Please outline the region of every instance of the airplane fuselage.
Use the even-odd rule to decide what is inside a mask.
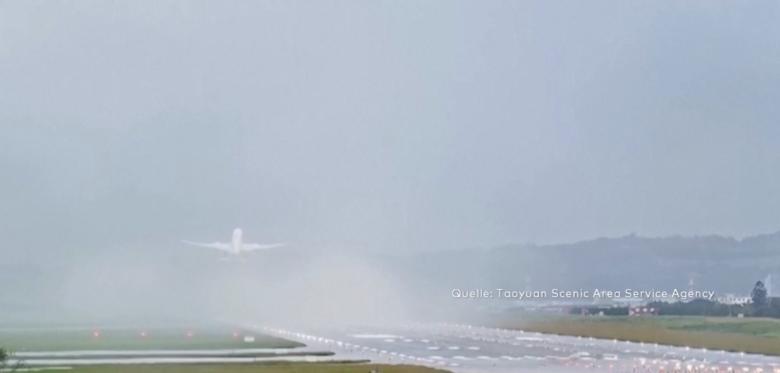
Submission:
[[[273,243],[269,244],[251,243],[247,243],[243,241],[243,231],[239,228],[234,228],[230,242],[213,242],[211,243],[195,242],[183,240],[184,243],[191,245],[205,247],[219,250],[228,255],[233,256],[238,256],[246,252],[261,250],[265,250],[286,245],[283,243]]]
[[[231,246],[232,252],[231,254],[235,254],[236,255],[241,253],[243,244],[242,237],[242,230],[239,228],[237,228],[233,230],[231,242]]]

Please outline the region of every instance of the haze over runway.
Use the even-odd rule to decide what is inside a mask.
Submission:
[[[0,300],[0,323],[23,325],[103,325],[240,320],[287,327],[273,332],[331,348],[342,356],[418,363],[463,371],[570,370],[672,366],[778,370],[776,358],[538,335],[519,332],[413,322],[461,320],[481,311],[516,307],[512,301],[452,299],[451,289],[692,288],[710,295],[745,295],[758,280],[780,274],[780,47],[780,2],[683,1],[679,2],[446,0],[198,1],[0,1],[0,283],[9,284]],[[241,263],[225,263],[208,247],[243,257]],[[278,244],[246,244],[244,231],[254,240],[296,243],[277,250]],[[203,249],[182,244],[182,238],[196,240]],[[349,327],[353,324],[408,326]]]

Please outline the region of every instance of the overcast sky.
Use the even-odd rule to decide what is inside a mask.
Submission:
[[[0,232],[5,250],[37,252],[127,244],[228,239],[232,227],[243,226],[247,240],[345,244],[389,250],[478,247],[514,242],[561,242],[632,233],[651,235],[720,233],[740,236],[780,230],[780,3],[768,1],[603,2],[449,1],[360,1],[56,2],[0,1]]]

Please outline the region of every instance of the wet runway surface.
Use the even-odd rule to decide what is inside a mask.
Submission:
[[[311,348],[331,350],[336,353],[335,358],[352,359],[368,359],[377,363],[410,364],[431,366],[458,372],[684,372],[703,372],[780,373],[780,357],[774,357],[730,352],[619,341],[549,335],[521,331],[448,324],[424,324],[393,327],[358,327],[320,328],[309,330],[293,330],[269,327],[262,328],[263,332],[307,344]]]
[[[14,355],[15,358],[21,359],[25,366],[55,366],[113,364],[155,364],[178,363],[246,363],[284,361],[303,361],[307,362],[328,361],[334,360],[332,351],[317,351],[306,347],[304,348],[281,348],[235,349],[191,350],[98,350],[21,352]]]

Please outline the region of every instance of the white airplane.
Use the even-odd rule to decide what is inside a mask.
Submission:
[[[242,253],[269,249],[286,245],[283,243],[261,244],[253,243],[245,243],[242,238],[243,232],[239,227],[233,230],[231,242],[229,243],[218,242],[210,243],[202,243],[183,240],[182,242],[190,245],[211,248],[219,250],[231,255],[237,256],[242,254]]]

